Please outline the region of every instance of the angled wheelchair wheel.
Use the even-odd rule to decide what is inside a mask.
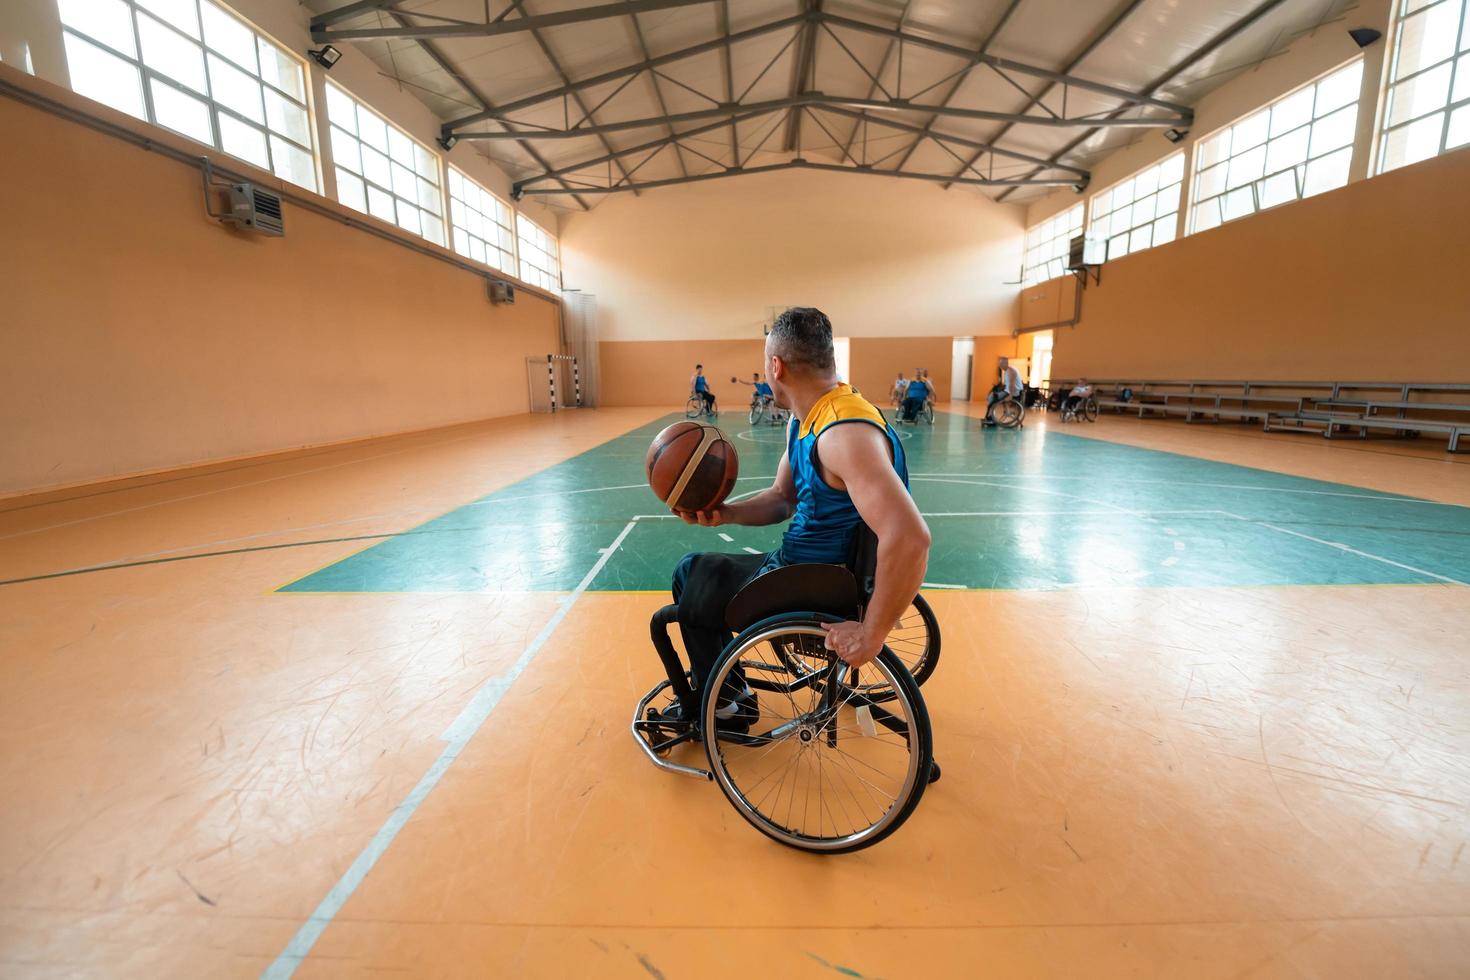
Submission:
[[[1085,401],[1082,407],[1082,413],[1087,422],[1095,422],[1098,416],[1099,410],[1099,406],[1094,398],[1088,397]]]
[[[759,402],[753,402],[749,411],[749,423],[753,425],[759,423],[765,414],[765,407],[763,403]]]
[[[939,658],[941,646],[940,629],[933,611],[922,595],[917,595],[887,636],[885,644],[914,679],[916,685],[922,686],[934,672]],[[885,685],[864,686],[863,691],[875,702],[881,703],[895,697],[894,689]],[[849,683],[858,683],[850,675]]]
[[[1020,428],[1024,417],[1024,409],[1020,403],[1013,399],[1007,399],[996,406],[997,421],[1004,428]]]
[[[696,418],[703,412],[703,400],[697,396],[691,396],[686,404],[685,411],[686,418]]]
[[[935,411],[932,403],[926,403],[923,410],[923,414],[925,422],[930,425],[934,425],[935,415]]]
[[[772,616],[742,632],[723,652],[706,687],[700,713],[710,769],[723,792],[742,817],[767,836],[792,848],[823,853],[846,853],[876,844],[897,830],[916,808],[931,777],[933,733],[917,684],[891,651],[885,649],[875,661],[854,671],[824,647],[822,624],[841,620],[815,612]],[[892,696],[880,703],[865,691],[886,688]]]

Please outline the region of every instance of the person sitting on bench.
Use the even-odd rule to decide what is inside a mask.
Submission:
[[[672,591],[695,688],[705,685],[719,655],[732,637],[724,613],[732,597],[752,578],[777,567],[803,563],[846,564],[859,523],[865,523],[878,540],[875,588],[862,622],[851,621],[825,626],[824,646],[854,668],[870,663],[882,649],[888,632],[922,585],[931,540],[929,529],[909,494],[907,467],[901,441],[880,411],[845,383],[837,382],[830,320],[815,308],[792,308],[778,316],[766,340],[767,374],[778,406],[793,411],[800,422],[788,427],[787,446],[772,485],[754,496],[696,513],[675,511],[687,523],[711,528],[728,524],[765,526],[791,520],[778,549],[768,554],[689,553],[680,560],[673,574]],[[736,726],[755,707],[755,693],[747,689],[720,692],[726,703],[716,715]],[[677,701],[659,714],[665,721],[682,722],[682,706]]]

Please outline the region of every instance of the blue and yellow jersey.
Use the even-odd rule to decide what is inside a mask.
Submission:
[[[804,419],[792,421],[788,432],[788,458],[796,489],[796,512],[783,538],[780,559],[783,564],[810,563],[845,564],[848,559],[853,533],[861,518],[849,495],[830,486],[822,479],[817,466],[817,443],[821,434],[834,425],[853,423],[871,424],[882,429],[889,440],[894,468],[907,487],[908,475],[905,456],[899,438],[880,411],[847,384],[839,383],[813,406]]]

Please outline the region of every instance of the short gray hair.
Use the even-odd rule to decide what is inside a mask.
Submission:
[[[773,352],[791,367],[817,373],[834,373],[836,368],[831,322],[825,314],[816,308],[794,307],[786,310],[777,317],[770,330]]]

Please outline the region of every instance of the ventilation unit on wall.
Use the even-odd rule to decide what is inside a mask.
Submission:
[[[249,183],[239,183],[228,186],[229,212],[221,217],[222,221],[232,224],[239,228],[271,236],[284,236],[283,214],[281,198],[276,194]]]
[[[216,182],[211,162],[208,157],[199,157],[206,211],[211,217],[240,229],[275,237],[284,236],[282,199],[279,194],[247,182],[228,183]],[[214,210],[221,190],[225,192],[228,210],[221,212]]]
[[[510,283],[501,280],[489,279],[487,283],[488,294],[492,303],[496,305],[513,305],[516,301],[515,287]]]

